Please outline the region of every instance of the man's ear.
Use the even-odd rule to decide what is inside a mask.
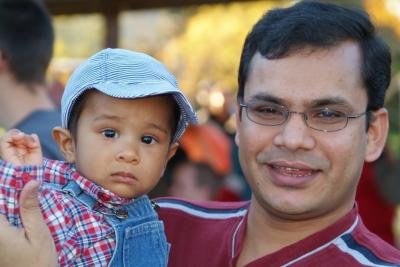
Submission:
[[[367,145],[365,155],[365,161],[370,162],[375,160],[379,158],[385,145],[388,133],[389,124],[388,119],[388,111],[384,108],[380,108],[380,109],[371,113],[371,122],[370,122],[367,134]]]
[[[239,127],[241,119],[240,115],[241,117],[240,111],[241,109],[239,104],[237,104],[235,115],[236,129],[235,137],[234,141],[235,139],[235,143],[238,147],[239,145],[239,140],[240,134]]]
[[[75,145],[71,134],[69,130],[61,127],[55,127],[52,132],[53,138],[58,145],[60,150],[64,157],[68,162],[73,163],[75,162]]]

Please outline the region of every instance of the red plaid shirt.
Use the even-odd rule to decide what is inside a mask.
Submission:
[[[7,162],[0,160],[0,213],[6,215],[11,224],[22,227],[18,201],[22,187],[30,180],[41,180],[40,194],[39,198],[42,212],[53,237],[59,257],[59,266],[106,266],[111,259],[116,244],[114,230],[106,221],[103,215],[88,208],[66,193],[51,186],[49,184],[65,185],[71,180],[75,180],[82,190],[96,199],[98,203],[110,208],[116,204],[129,204],[133,199],[124,199],[107,190],[100,187],[77,173],[73,165],[65,162],[45,160],[43,166],[25,166],[17,167]]]

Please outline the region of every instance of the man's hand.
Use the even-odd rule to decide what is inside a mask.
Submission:
[[[4,134],[0,139],[0,156],[3,160],[8,161],[18,166],[33,165],[39,165],[43,163],[43,157],[42,153],[39,139],[37,135],[35,134],[28,135],[16,129],[11,129]]]
[[[57,266],[57,256],[52,238],[49,230],[44,220],[39,206],[39,202],[37,197],[39,184],[37,181],[31,181],[22,189],[20,200],[20,207],[21,219],[25,229],[19,229],[9,224],[5,217],[0,216],[0,266],[5,267],[24,267],[28,266],[37,267],[50,267]]]

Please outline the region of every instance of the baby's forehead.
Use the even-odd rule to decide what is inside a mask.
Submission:
[[[171,102],[171,105],[175,105],[177,104],[175,99],[172,95],[167,93],[161,94],[149,95],[133,97],[124,97],[112,96],[108,94],[106,94],[96,89],[89,89],[83,94],[78,99],[85,98],[84,102],[86,102],[90,101],[95,103],[100,100],[103,102],[111,102],[109,103],[121,101],[137,102],[141,101],[146,100],[147,102],[158,101],[162,99],[167,102]]]
[[[74,111],[81,113],[84,109],[91,112],[110,109],[112,107],[116,110],[120,111],[134,109],[138,108],[144,110],[154,110],[152,109],[160,110],[167,114],[173,114],[180,113],[180,110],[176,101],[174,97],[170,94],[163,94],[128,98],[112,96],[103,93],[95,89],[89,90],[83,95],[79,97],[77,102],[74,105]]]

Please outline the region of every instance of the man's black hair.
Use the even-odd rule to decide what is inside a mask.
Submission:
[[[24,83],[43,83],[45,80],[45,74],[53,53],[54,33],[51,18],[43,4],[38,0],[0,0],[0,55],[7,61],[15,79]]]
[[[363,84],[367,90],[368,100],[367,111],[373,111],[383,107],[385,95],[391,79],[391,61],[390,50],[380,37],[376,35],[375,29],[368,16],[364,11],[342,7],[334,4],[311,1],[302,1],[291,7],[274,9],[266,13],[254,26],[246,38],[242,52],[238,76],[238,100],[243,100],[244,90],[249,70],[250,63],[254,55],[258,52],[267,59],[275,59],[282,58],[307,47],[324,48],[329,48],[346,41],[354,41],[360,46],[362,59],[361,72]]]

